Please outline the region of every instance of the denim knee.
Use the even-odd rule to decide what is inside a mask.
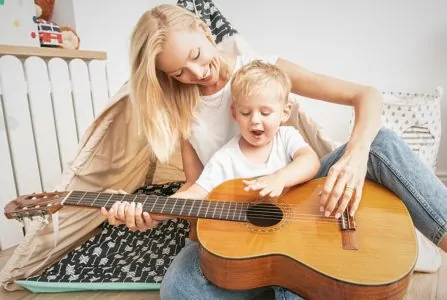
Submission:
[[[372,147],[377,147],[383,149],[385,149],[395,143],[400,143],[405,144],[404,140],[394,131],[388,128],[382,127],[377,134],[372,144]]]
[[[198,292],[203,286],[209,284],[201,272],[198,261],[199,255],[198,244],[194,242],[189,242],[185,246],[173,261],[167,271],[161,283],[160,292],[161,299],[184,299]]]

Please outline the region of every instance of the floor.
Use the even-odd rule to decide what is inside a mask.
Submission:
[[[0,300],[63,300],[82,300],[131,300],[156,300],[160,299],[158,292],[98,292],[79,292],[71,293],[49,294],[33,294],[26,291],[10,292],[6,292],[0,288]],[[447,255],[443,254],[443,264],[441,268],[437,273],[430,274],[414,273],[406,300],[420,299],[423,300],[447,300]],[[0,252],[0,269],[3,267],[14,248]],[[269,299],[272,297],[265,294],[261,299]]]

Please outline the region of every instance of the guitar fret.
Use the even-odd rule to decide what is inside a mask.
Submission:
[[[149,211],[149,212],[153,212],[154,210],[154,208],[158,200],[158,198],[157,196],[150,210]]]
[[[91,206],[93,206],[95,202],[98,198],[100,194],[98,193],[93,201],[90,205]]]
[[[129,202],[133,202],[133,199],[131,199],[132,195],[127,194],[123,197],[124,201]]]
[[[188,206],[192,205],[192,200],[190,199],[184,199],[184,201],[185,203],[183,208],[185,212],[183,215],[185,215],[189,212],[191,208]]]
[[[208,201],[208,204],[204,217],[207,218],[209,208],[212,202]]]
[[[151,212],[151,208],[148,207],[153,206],[154,203],[153,202],[155,199],[156,198],[152,195],[145,195],[145,198],[143,206],[143,211],[146,212]]]
[[[178,198],[176,198],[173,206],[170,212],[171,216],[173,214],[175,206],[178,200]]]
[[[228,207],[226,218],[224,219],[228,220],[229,216],[229,214],[231,207],[233,203],[231,201],[229,204],[229,209]]]
[[[214,216],[216,211],[217,206],[215,202],[212,204],[214,204],[214,208],[213,212],[212,217],[214,220]]]
[[[188,216],[190,216],[195,203],[195,201],[193,198],[192,201],[191,207],[188,213]]]
[[[81,197],[80,198],[77,203],[79,206],[79,203],[83,200],[84,196],[88,193],[86,192],[83,193],[85,194]]]
[[[98,201],[97,206],[104,206],[107,201],[106,197],[107,197],[111,196],[108,194],[100,193],[97,200]]]
[[[143,202],[142,203],[142,207],[144,208],[147,200],[148,198],[149,197],[145,197]]]
[[[168,201],[165,200],[165,202],[160,212],[163,213],[163,211]]]
[[[222,202],[222,207],[220,211],[219,219],[222,219],[222,215],[224,207],[224,202]]]
[[[200,200],[200,202],[201,202],[197,213],[197,217],[200,217],[201,215],[201,210],[204,200]]]
[[[239,214],[239,219],[237,220],[241,221],[242,213],[242,209],[240,209]]]
[[[247,220],[246,216],[246,212],[248,211],[249,204],[242,204],[242,206],[241,213],[242,217],[241,221],[245,221]]]
[[[182,214],[186,201],[183,201],[183,204],[181,209],[179,213],[179,215],[183,215]]]

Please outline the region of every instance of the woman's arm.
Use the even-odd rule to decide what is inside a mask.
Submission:
[[[337,216],[345,209],[355,192],[355,196],[350,215],[354,215],[360,201],[365,177],[369,151],[370,147],[380,128],[381,124],[380,116],[382,104],[382,96],[376,89],[331,77],[313,73],[295,64],[280,58],[276,63],[290,78],[292,86],[292,92],[307,97],[334,103],[353,106],[355,113],[355,123],[343,157],[330,168],[321,196],[321,206],[326,216],[330,216],[334,210],[338,201],[342,200],[337,211]]]
[[[369,147],[374,139],[380,128],[380,112],[382,104],[382,96],[376,89],[331,77],[314,73],[284,59],[279,58],[277,64],[290,78],[292,86],[292,92],[306,97],[325,101],[338,104],[353,106],[355,110],[356,120],[352,134],[348,144],[348,148],[359,148]]]
[[[180,192],[185,190],[194,184],[199,177],[203,169],[203,166],[190,142],[186,140],[182,140],[181,145],[181,150],[183,170],[185,174],[185,182],[182,186],[177,192]]]

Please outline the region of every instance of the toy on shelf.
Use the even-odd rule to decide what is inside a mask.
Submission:
[[[63,43],[62,34],[58,25],[52,22],[49,22],[42,19],[37,19],[36,24],[37,22],[38,28],[38,32],[41,46],[46,47],[58,47],[62,46]]]
[[[40,41],[40,45],[44,47],[58,47],[66,49],[79,49],[80,43],[80,39],[75,30],[63,24],[58,24],[52,20],[55,4],[55,0],[34,0],[36,8],[36,24],[37,22]]]

